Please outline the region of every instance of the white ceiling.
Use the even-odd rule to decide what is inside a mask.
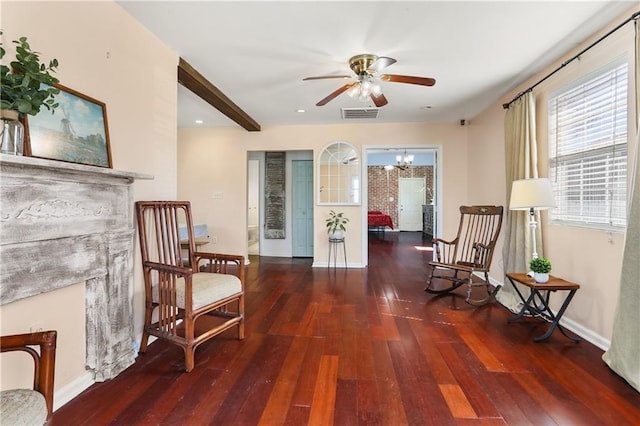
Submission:
[[[355,54],[368,53],[395,58],[397,62],[383,72],[436,78],[436,86],[428,87],[383,81],[383,91],[389,102],[372,122],[456,121],[471,118],[551,62],[572,48],[638,2],[634,1],[435,1],[385,2],[235,1],[160,1],[119,1],[122,7],[191,65],[262,126],[342,123],[340,108],[369,106],[342,94],[322,108],[314,105],[345,82],[337,79],[302,81],[307,76],[349,74],[348,59]],[[178,127],[237,126],[234,122],[178,84]],[[204,124],[194,124],[198,118]]]

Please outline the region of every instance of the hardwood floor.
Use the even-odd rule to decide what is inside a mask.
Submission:
[[[196,368],[190,373],[183,373],[183,351],[175,345],[156,341],[136,363],[112,381],[97,383],[53,414],[54,425],[179,425],[183,424],[240,425],[406,425],[640,425],[640,395],[601,361],[602,351],[588,342],[573,343],[556,331],[546,343],[533,343],[532,338],[545,330],[545,324],[533,319],[507,324],[507,319],[511,314],[497,303],[476,308],[465,303],[463,293],[436,297],[423,291],[431,252],[417,249],[423,245],[420,233],[388,233],[382,238],[371,234],[369,267],[365,269],[339,269],[311,268],[311,259],[253,258],[247,272],[246,337],[243,341],[234,340],[234,329],[202,345],[196,352]]]

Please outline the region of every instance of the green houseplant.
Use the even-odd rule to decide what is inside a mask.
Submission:
[[[42,107],[52,111],[59,106],[53,97],[60,91],[52,85],[60,81],[50,74],[56,71],[58,64],[57,58],[50,60],[48,65],[40,62],[39,53],[32,50],[25,36],[13,41],[16,45],[15,59],[7,65],[4,60],[6,52],[0,43],[0,77],[1,85],[0,108],[0,117],[2,121],[0,152],[22,155],[24,133],[22,125],[19,121],[20,116],[27,114],[36,115]],[[42,84],[49,85],[42,88]]]
[[[331,238],[342,238],[344,230],[346,232],[346,225],[350,220],[345,216],[343,212],[336,213],[335,211],[331,210],[329,213],[329,217],[326,221],[327,232]]]
[[[534,279],[536,282],[543,283],[549,281],[549,273],[551,270],[551,262],[546,258],[542,257],[532,258],[529,265],[531,270],[534,274]]]

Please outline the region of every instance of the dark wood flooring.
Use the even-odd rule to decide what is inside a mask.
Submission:
[[[472,425],[640,425],[640,395],[601,361],[602,351],[588,342],[573,343],[556,331],[545,343],[534,343],[531,338],[544,332],[546,325],[533,318],[507,324],[510,313],[498,304],[474,307],[465,303],[462,288],[457,295],[434,296],[423,291],[430,254],[419,233],[387,233],[383,236],[370,235],[370,258],[368,269],[338,269],[312,268],[310,259],[253,258],[248,268],[246,288],[246,340],[236,341],[233,330],[201,346],[196,352],[196,368],[190,373],[184,373],[182,349],[164,342],[156,342],[132,366],[112,381],[97,383],[54,413],[54,425],[282,425]]]

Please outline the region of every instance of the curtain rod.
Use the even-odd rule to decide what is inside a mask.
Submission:
[[[640,16],[640,11],[634,13],[627,19],[611,30],[604,35],[571,58],[563,63],[557,68],[527,89],[517,94],[510,102],[503,104],[503,109],[508,109],[511,104],[524,95],[529,92],[573,61],[595,46],[615,32],[629,22],[638,19]]]

